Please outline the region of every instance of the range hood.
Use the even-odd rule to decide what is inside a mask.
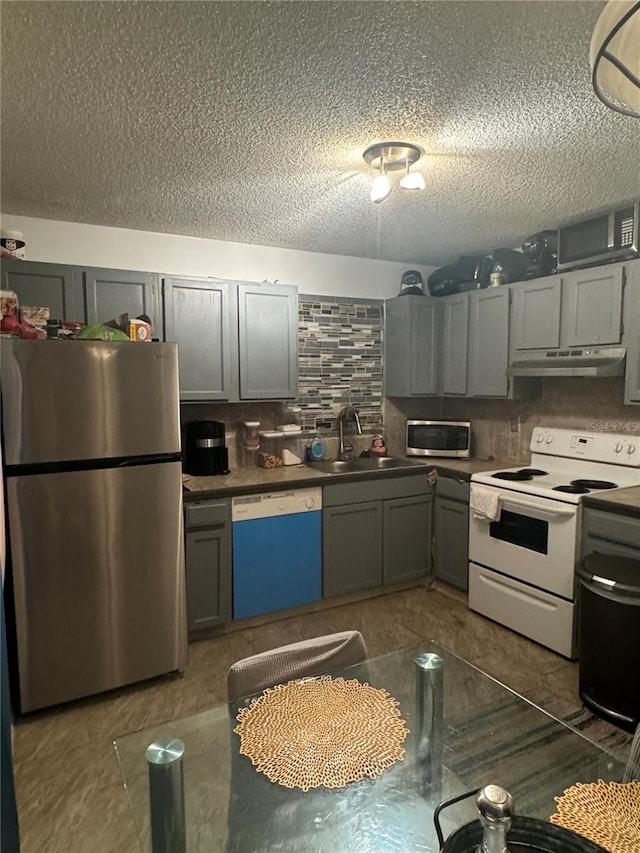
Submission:
[[[626,349],[622,347],[580,348],[536,352],[516,353],[506,373],[511,377],[544,377],[548,376],[567,377],[607,377],[624,375]]]

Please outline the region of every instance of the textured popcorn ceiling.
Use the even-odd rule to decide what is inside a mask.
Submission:
[[[604,3],[515,0],[511,2],[321,2],[20,2],[2,3],[2,210],[9,213],[316,251],[438,265],[463,252],[516,245],[530,233],[640,196],[640,122],[608,111],[592,93],[588,60],[590,34]],[[380,206],[369,202],[371,174],[360,155],[369,144],[386,139],[407,140],[424,148],[427,191],[412,193],[398,189]]]

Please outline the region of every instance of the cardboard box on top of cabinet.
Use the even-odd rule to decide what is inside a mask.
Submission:
[[[129,321],[128,336],[131,341],[142,342],[150,342],[152,339],[152,329],[151,324],[139,319],[134,319]]]

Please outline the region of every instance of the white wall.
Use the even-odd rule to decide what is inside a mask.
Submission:
[[[401,274],[408,268],[417,268],[422,272],[425,283],[431,267],[292,250],[190,237],[2,214],[2,229],[21,231],[24,235],[27,260],[198,276],[206,276],[254,281],[266,280],[298,285],[300,292],[323,295],[339,295],[366,298],[388,298],[399,294]]]

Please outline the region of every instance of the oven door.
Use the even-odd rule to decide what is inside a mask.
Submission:
[[[491,521],[470,516],[469,537],[469,560],[514,578],[572,601],[574,596],[574,573],[578,528],[578,506],[498,488],[501,504],[500,520]],[[472,482],[471,493],[475,490]]]

